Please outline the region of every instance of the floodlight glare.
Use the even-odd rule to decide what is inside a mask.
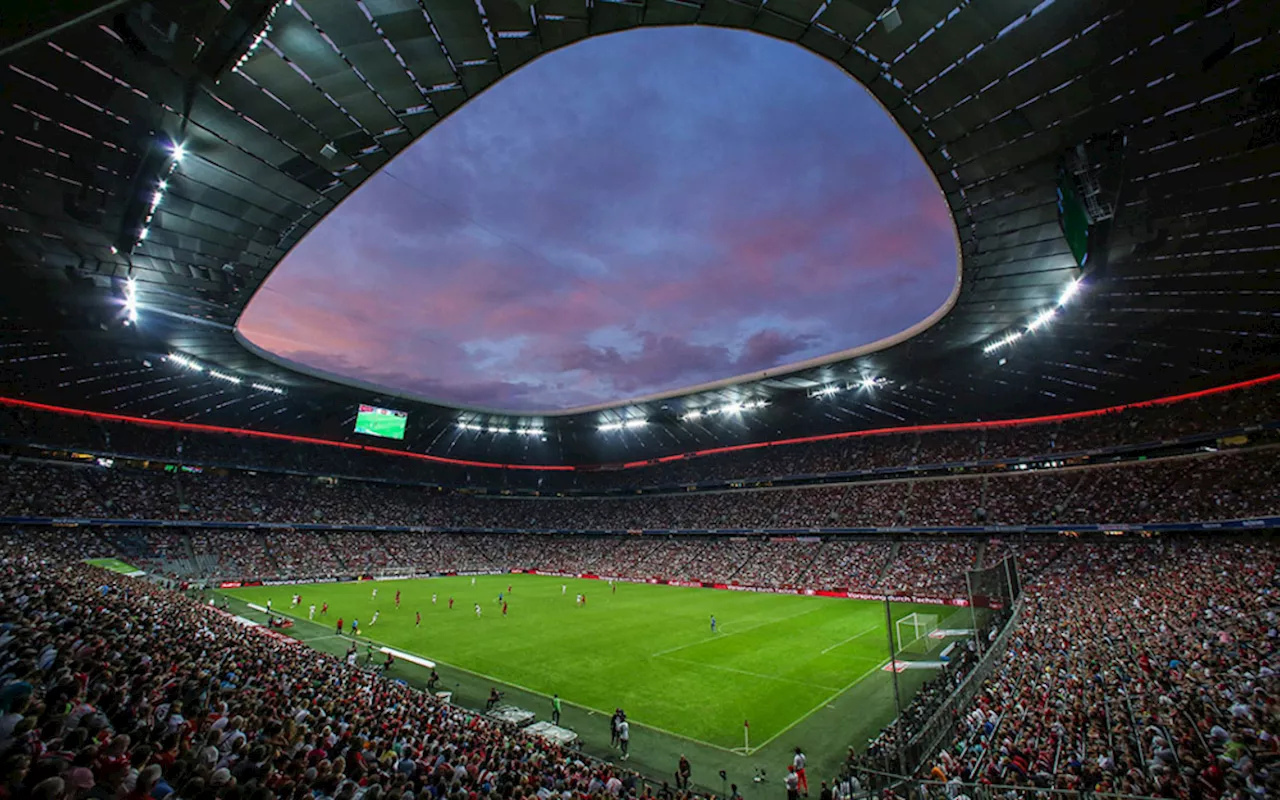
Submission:
[[[171,147],[170,151],[174,162],[181,162],[186,153],[184,146],[175,142]]]
[[[1027,332],[1034,332],[1049,323],[1056,316],[1056,308],[1049,308],[1037,315],[1027,326]]]
[[[131,324],[136,322],[138,317],[136,287],[135,281],[133,277],[129,277],[126,282],[124,287],[125,309],[125,320],[126,324]]]
[[[1082,279],[1077,279],[1070,282],[1061,294],[1057,302],[1057,306],[1064,306],[1079,292],[1082,287]]]

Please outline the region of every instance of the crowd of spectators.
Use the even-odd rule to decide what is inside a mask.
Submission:
[[[419,797],[530,800],[544,789],[572,800],[647,793],[636,774],[588,762],[569,751],[486,720],[277,635],[241,626],[216,610],[152,583],[86,567],[82,558],[117,555],[121,534],[87,528],[23,530],[0,540],[0,779],[4,796],[62,800],[168,797],[197,800],[414,800]],[[1100,541],[999,539],[901,543],[887,577],[947,571],[984,551],[984,563],[1013,555],[1025,579],[1025,605],[1003,652],[972,702],[951,714],[955,731],[919,775],[939,781],[938,797],[958,797],[965,783],[1126,793],[1153,797],[1258,800],[1280,794],[1280,622],[1280,551],[1273,540],[1218,537]],[[890,553],[888,542],[764,542],[728,537],[701,551],[660,538],[640,560],[688,566],[785,551],[782,567],[815,551],[808,567],[839,570],[844,557]],[[463,559],[529,559],[568,549],[579,563],[618,557],[631,537],[432,536],[434,560],[458,549]],[[902,714],[849,763],[855,769],[892,767],[896,749],[939,709],[978,658],[969,644],[910,700]],[[261,547],[268,554],[297,535],[272,532]]]
[[[1280,796],[1280,678],[1280,632],[1277,628],[1280,552],[1272,541],[1182,540],[1142,543],[1058,543],[1056,554],[1039,556],[1040,567],[1027,569],[1026,606],[1005,653],[973,702],[955,715],[955,737],[926,772],[936,780],[1126,793],[1157,797],[1258,799]]]
[[[1157,442],[1183,436],[1214,433],[1280,420],[1280,380],[1202,396],[1193,399],[1068,420],[939,432],[869,435],[767,447],[650,464],[627,469],[545,472],[457,466],[349,448],[194,430],[181,430],[0,406],[0,441],[187,463],[372,478],[394,473],[400,481],[450,486],[552,491],[629,489],[634,487],[773,478],[784,476],[1034,456],[1059,456],[1081,451]]]
[[[777,489],[749,489],[615,497],[537,498],[449,493],[433,488],[279,474],[218,471],[185,474],[13,459],[0,468],[0,515],[268,523],[505,530],[613,531],[624,530],[807,530],[819,528],[902,527],[960,527],[977,525],[1080,524],[1187,522],[1250,518],[1280,513],[1279,449],[1261,448],[1095,466],[941,478],[891,479],[862,483]]]
[[[574,752],[494,722],[261,628],[247,628],[215,609],[157,585],[79,564],[54,542],[47,551],[26,537],[7,537],[0,546],[0,703],[0,795],[37,800],[350,800],[481,799],[641,797],[649,794],[635,772],[589,762]]]

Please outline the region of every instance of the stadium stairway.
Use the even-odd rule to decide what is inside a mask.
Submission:
[[[763,546],[763,542],[756,542],[730,575],[727,582],[732,583],[739,575],[755,558]]]
[[[896,562],[899,557],[901,545],[901,541],[894,538],[889,556],[880,567],[872,583],[873,587],[881,584],[892,565]]]
[[[986,568],[986,556],[988,541],[984,539],[978,541],[976,549],[976,553],[974,563],[970,567],[979,570]],[[984,489],[985,487],[985,477],[984,479]]]
[[[895,514],[891,525],[901,525],[905,524],[910,506],[911,500],[917,481],[913,480],[906,481],[906,490],[903,494],[902,502]],[[897,553],[897,547],[895,543],[894,557]]]
[[[824,542],[813,548],[813,552],[807,563],[801,569],[797,571],[794,583],[800,586],[806,585],[809,572],[817,561],[822,552],[822,548],[828,546],[829,542]]]

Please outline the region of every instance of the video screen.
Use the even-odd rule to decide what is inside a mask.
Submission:
[[[404,438],[407,419],[407,412],[398,411],[369,405],[361,404],[358,408],[354,431],[358,433],[399,440]]]

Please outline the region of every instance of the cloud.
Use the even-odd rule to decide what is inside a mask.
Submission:
[[[529,410],[565,408],[666,391],[835,352],[892,335],[929,315],[947,298],[955,279],[956,257],[951,217],[932,177],[902,133],[866,91],[832,65],[790,44],[736,31],[686,28],[638,31],[589,40],[546,56],[499,83],[405,151],[317,226],[275,270],[239,322],[248,339],[296,361],[447,402]]]

